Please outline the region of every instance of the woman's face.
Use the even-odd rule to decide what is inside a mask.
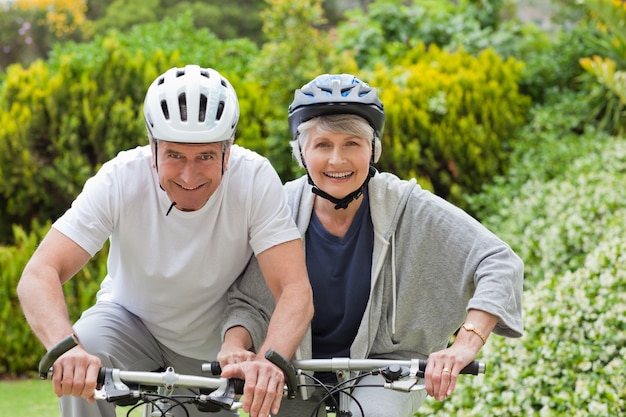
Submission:
[[[361,187],[368,176],[371,156],[371,144],[369,140],[342,133],[321,133],[318,129],[313,128],[303,150],[303,155],[309,175],[317,187],[336,198],[342,198]]]
[[[176,206],[179,210],[188,211],[197,210],[204,206],[220,184],[222,179],[222,161],[224,164],[223,171],[227,171],[227,166],[230,148],[226,152],[222,160],[222,143],[189,144],[159,141],[158,146],[158,152],[155,156],[157,160],[158,174],[160,184],[167,193],[171,201],[176,202]]]

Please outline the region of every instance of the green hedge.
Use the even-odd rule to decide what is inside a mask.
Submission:
[[[446,402],[428,401],[422,415],[459,416],[503,415],[510,416],[579,416],[610,417],[626,414],[626,388],[622,382],[626,349],[626,232],[626,195],[620,192],[626,179],[626,138],[608,136],[591,130],[578,135],[572,129],[585,114],[571,104],[575,96],[564,95],[561,103],[538,109],[513,154],[511,175],[501,179],[473,200],[485,224],[510,243],[525,261],[525,291],[523,304],[525,336],[517,340],[492,336],[479,357],[488,364],[488,374],[475,378],[463,377],[458,391]]]
[[[205,30],[191,30],[183,17],[176,21],[168,21],[136,28],[127,36],[113,34],[98,38],[90,44],[65,44],[54,50],[48,62],[38,61],[26,68],[16,65],[9,67],[0,86],[0,195],[7,205],[0,206],[0,242],[10,241],[11,224],[29,225],[32,219],[54,219],[64,212],[89,177],[107,160],[118,152],[147,142],[141,109],[147,87],[157,75],[171,67],[194,61],[217,68],[227,64],[230,71],[224,73],[235,82],[242,76],[235,71],[246,71],[250,58],[248,52],[257,50],[253,44],[241,40],[222,42]]]
[[[12,223],[28,228],[31,219],[55,219],[64,212],[87,179],[106,161],[122,150],[146,143],[141,107],[147,86],[160,73],[170,67],[190,62],[227,69],[223,71],[238,91],[242,112],[237,134],[238,143],[267,155],[285,181],[301,174],[290,157],[286,111],[294,88],[299,87],[307,76],[333,70],[331,60],[323,65],[322,43],[327,39],[312,29],[308,36],[320,45],[300,57],[310,63],[319,62],[319,67],[308,67],[292,74],[284,67],[273,74],[259,69],[260,64],[271,65],[272,60],[281,59],[280,48],[268,47],[259,52],[254,46],[241,40],[222,42],[207,32],[185,36],[189,30],[184,20],[163,22],[164,29],[152,24],[136,28],[127,36],[111,34],[88,44],[67,44],[54,50],[48,62],[38,61],[27,68],[12,65],[4,76],[0,89],[0,195],[7,203],[0,207],[0,242],[10,242]],[[349,58],[341,70],[353,71],[380,89],[388,116],[383,140],[384,152],[378,167],[406,178],[415,176],[438,194],[460,204],[460,194],[476,191],[476,186],[503,172],[508,136],[524,119],[530,101],[516,91],[521,64],[510,59],[505,61],[489,50],[475,56],[459,51],[455,53],[444,52],[433,46],[427,51],[419,45],[391,68],[378,67],[371,77],[358,70]]]
[[[522,64],[512,59],[503,60],[492,50],[488,49],[475,56],[460,50],[454,53],[445,52],[432,44],[428,49],[422,44],[407,53],[392,69],[378,66],[371,83],[381,89],[382,99],[386,106],[386,124],[383,136],[383,153],[379,164],[383,170],[389,170],[407,178],[414,177],[437,194],[459,205],[464,203],[463,195],[479,191],[482,184],[487,183],[495,176],[505,171],[514,131],[523,124],[530,105],[530,99],[519,93],[518,86]]]
[[[13,239],[16,245],[10,246],[0,246],[0,333],[4,335],[0,340],[0,374],[18,374],[35,371],[37,364],[45,352],[43,346],[34,336],[23,315],[16,293],[17,283],[26,264],[50,226],[50,221],[42,225],[35,221],[31,226],[32,231],[28,234],[21,226],[13,226]],[[106,273],[106,261],[107,245],[74,278],[64,285],[64,290],[68,306],[68,311],[72,320],[76,320],[85,309],[94,303],[96,293],[99,288],[99,283]]]

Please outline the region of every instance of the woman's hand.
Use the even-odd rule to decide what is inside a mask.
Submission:
[[[458,375],[462,369],[474,360],[498,321],[498,317],[481,310],[471,309],[466,318],[464,325],[460,328],[453,344],[448,348],[431,354],[428,358],[428,363],[425,373],[426,390],[429,395],[438,400],[443,400],[452,394],[455,388]]]
[[[428,358],[428,364],[425,373],[426,390],[429,395],[438,400],[443,400],[452,394],[455,388],[458,375],[463,368],[475,360],[476,354],[473,350],[455,344],[448,348],[431,354]]]
[[[236,326],[227,330],[224,336],[224,341],[218,354],[216,359],[219,361],[222,368],[229,364],[235,364],[256,359],[256,354],[251,351],[252,345],[252,340],[250,335],[244,327]]]

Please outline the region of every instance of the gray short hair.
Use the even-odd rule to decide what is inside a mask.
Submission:
[[[380,157],[381,151],[381,145],[380,138],[375,136],[375,132],[371,125],[363,118],[359,116],[351,114],[335,114],[315,117],[300,124],[297,129],[298,135],[295,139],[290,142],[294,159],[299,163],[300,167],[304,167],[303,160],[303,151],[311,137],[311,131],[315,129],[320,132],[325,133],[334,133],[347,134],[366,139],[374,139],[374,162],[377,162]],[[373,142],[369,141],[370,145]]]

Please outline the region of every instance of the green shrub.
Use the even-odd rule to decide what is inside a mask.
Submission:
[[[224,74],[237,84],[242,76],[235,71],[246,71],[251,57],[246,53],[256,51],[256,46],[245,41],[222,42],[206,30],[194,31],[185,18],[134,28],[129,37],[110,35],[86,44],[68,43],[55,48],[48,63],[37,61],[27,68],[16,65],[9,67],[0,87],[0,194],[7,204],[0,208],[0,243],[10,239],[10,224],[18,224],[27,227],[32,219],[55,219],[65,211],[84,183],[104,162],[123,150],[147,143],[143,120],[142,107],[145,91],[154,78],[170,67],[193,63],[219,68],[227,64],[230,72]]]
[[[534,101],[542,101],[545,93],[551,89],[575,88],[578,76],[584,72],[577,61],[582,57],[589,56],[599,50],[583,40],[590,36],[590,27],[584,23],[577,24],[572,28],[560,28],[550,33],[533,23],[521,23],[515,19],[503,20],[501,16],[505,8],[504,2],[477,0],[456,2],[432,0],[421,0],[409,2],[398,0],[376,0],[369,5],[367,12],[358,9],[346,12],[347,20],[339,24],[337,31],[339,49],[352,51],[361,69],[372,69],[377,64],[387,65],[398,60],[420,43],[436,46],[447,51],[455,51],[461,48],[474,55],[492,47],[504,59],[511,57],[524,63],[519,83],[521,92],[532,97]]]
[[[581,77],[589,93],[588,98],[592,110],[588,113],[588,120],[607,132],[614,134],[626,132],[626,8],[622,2],[607,0],[584,0],[583,2],[590,10],[596,19],[595,23],[599,29],[591,32],[587,37],[587,41],[595,45],[599,50],[592,58],[586,57],[580,60],[581,65],[587,73],[585,77]]]
[[[0,246],[0,331],[4,336],[0,341],[0,374],[9,373],[16,373],[36,369],[33,365],[37,363],[42,353],[42,346],[34,336],[25,320],[16,295],[16,286],[23,269],[31,255],[34,251],[41,238],[41,233],[33,233],[29,235],[19,226],[14,226],[13,229],[16,246]]]
[[[50,226],[50,221],[43,225],[35,222],[31,226],[31,232],[27,233],[22,226],[13,226],[13,239],[16,245],[10,246],[0,246],[0,331],[4,336],[0,341],[0,373],[19,374],[31,372],[35,370],[40,359],[45,352],[44,347],[33,334],[25,319],[16,295],[17,284],[24,268],[38,244]],[[94,303],[97,290],[106,273],[106,256],[108,244],[74,277],[63,286],[68,306],[68,311],[72,320],[77,320],[81,312]]]
[[[392,68],[378,67],[369,83],[380,88],[386,114],[386,123],[383,138],[383,153],[379,164],[382,169],[394,172],[401,177],[414,177],[437,194],[458,204],[462,204],[462,194],[480,191],[481,185],[496,175],[504,172],[512,134],[524,121],[531,100],[517,92],[521,64],[511,59],[504,61],[492,50],[485,50],[476,57],[461,50],[454,53],[444,52],[432,44],[427,51],[423,44],[412,50]]]
[[[482,352],[481,359],[487,362],[487,374],[478,378],[463,377],[462,384],[448,401],[441,403],[429,401],[419,415],[427,415],[436,409],[436,416],[484,416],[489,415],[558,417],[612,417],[626,413],[626,388],[622,381],[626,346],[623,336],[626,331],[626,293],[622,290],[626,285],[626,243],[623,226],[626,221],[626,212],[623,210],[613,218],[613,233],[609,232],[586,257],[584,264],[575,271],[553,276],[543,281],[535,288],[525,294],[524,307],[526,334],[522,340],[507,340],[493,336]]]
[[[625,179],[622,173],[626,168],[626,147],[622,146],[613,150],[613,154],[608,153],[606,143],[599,142],[589,150],[588,158],[576,160],[563,174],[567,179],[562,177],[545,182],[533,179],[524,184],[517,196],[500,199],[500,219],[510,216],[501,226],[500,231],[518,246],[520,256],[533,267],[527,271],[527,285],[531,286],[549,277],[578,269],[582,264],[587,254],[594,249],[600,239],[611,225],[613,213],[626,207],[626,196],[622,193],[614,192],[622,187]],[[585,139],[593,140],[593,136],[589,135]]]
[[[381,62],[383,65],[396,60],[421,43],[429,46],[434,44],[440,48],[453,50],[463,45],[465,39],[479,37],[487,39],[497,25],[499,12],[502,6],[502,0],[492,1],[476,0],[462,1],[460,5],[456,1],[426,0],[416,0],[409,2],[401,0],[374,0],[368,7],[367,12],[357,8],[346,12],[347,20],[339,23],[337,31],[338,49],[351,51],[355,56],[360,68],[371,69]]]
[[[137,80],[142,80],[157,73],[156,65],[139,56],[132,56],[123,50],[119,50],[112,39],[105,47],[110,54],[107,62],[94,71],[84,71],[80,60],[68,55],[57,73],[52,71],[40,60],[25,70],[18,66],[10,67],[0,93],[0,105],[3,111],[0,115],[0,163],[2,170],[0,181],[0,194],[8,203],[0,209],[10,222],[27,226],[32,218],[54,219],[63,212],[78,193],[86,179],[94,173],[102,163],[116,154],[119,150],[147,142],[139,114],[142,90],[136,87]]]
[[[582,57],[593,54],[595,50],[583,40],[589,35],[590,28],[584,24],[580,24],[570,29],[561,29],[552,33],[547,33],[533,24],[521,24],[514,22],[505,22],[493,33],[488,34],[486,39],[480,35],[464,39],[463,45],[471,52],[479,51],[490,45],[504,58],[512,57],[524,63],[520,81],[520,91],[532,97],[534,102],[543,102],[546,98],[546,94],[552,90],[562,91],[570,89],[579,89],[578,77],[584,72],[578,61]]]
[[[487,375],[476,378],[461,377],[457,391],[445,402],[428,401],[419,415],[460,416],[504,415],[509,416],[577,416],[612,417],[626,413],[626,389],[621,382],[626,346],[624,336],[626,329],[626,272],[626,195],[620,192],[626,179],[626,139],[587,132],[583,135],[566,134],[558,135],[538,131],[534,142],[522,145],[523,150],[537,145],[537,155],[546,155],[532,162],[533,157],[525,158],[516,172],[522,176],[502,180],[499,185],[489,188],[484,193],[492,214],[483,217],[483,222],[512,245],[525,262],[526,286],[523,302],[525,337],[516,340],[492,336],[478,358],[488,363]]]
[[[507,176],[498,178],[490,185],[485,186],[482,194],[467,198],[473,211],[515,249],[529,267],[526,272],[526,286],[532,286],[548,277],[575,270],[581,266],[586,256],[598,243],[615,211],[626,206],[626,195],[611,190],[620,189],[626,167],[626,150],[622,142],[592,129],[579,133],[580,119],[584,117],[585,102],[576,99],[579,93],[564,95],[561,102],[534,109],[532,122],[522,130],[510,163],[511,169]]]

